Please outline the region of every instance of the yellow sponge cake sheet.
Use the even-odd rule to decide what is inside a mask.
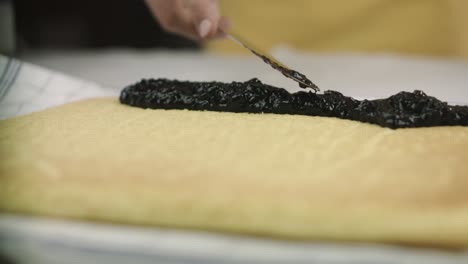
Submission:
[[[292,239],[377,242],[458,247],[468,247],[468,127],[440,127],[392,130],[358,122],[332,118],[266,114],[228,113],[179,110],[146,110],[120,104],[116,98],[101,98],[77,102],[16,118],[0,121],[0,211],[118,223],[209,230]]]

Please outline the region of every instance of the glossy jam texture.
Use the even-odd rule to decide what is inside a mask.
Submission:
[[[398,128],[444,126],[468,126],[468,106],[451,106],[446,103],[425,94],[421,91],[407,92],[401,92],[385,99],[373,100],[357,100],[334,91],[326,91],[322,94],[317,94],[311,91],[300,91],[292,94],[284,89],[264,84],[257,79],[253,79],[246,82],[234,82],[230,83],[214,82],[192,82],[162,79],[150,79],[138,82],[123,89],[120,96],[120,103],[143,108],[162,109],[182,109],[230,112],[266,113],[302,115],[332,117],[369,123],[394,129]]]

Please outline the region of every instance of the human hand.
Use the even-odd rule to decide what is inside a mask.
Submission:
[[[226,34],[224,32],[230,27],[228,19],[220,16],[219,5],[218,0],[146,0],[147,5],[151,11],[158,20],[163,28],[170,32],[176,33],[195,40],[209,40],[222,37]]]

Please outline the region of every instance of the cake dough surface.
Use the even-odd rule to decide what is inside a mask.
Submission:
[[[0,121],[0,211],[6,212],[128,224],[197,229],[292,239],[372,242],[463,247],[468,247],[468,127],[437,127],[393,130],[359,122],[322,117],[177,110],[146,110],[120,104],[115,97],[82,101],[11,119]]]

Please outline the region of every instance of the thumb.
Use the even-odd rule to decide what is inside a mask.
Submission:
[[[198,0],[193,3],[192,9],[192,16],[193,14],[192,20],[199,36],[199,37],[203,39],[210,38],[216,35],[218,31],[220,17],[219,4],[217,0]]]

